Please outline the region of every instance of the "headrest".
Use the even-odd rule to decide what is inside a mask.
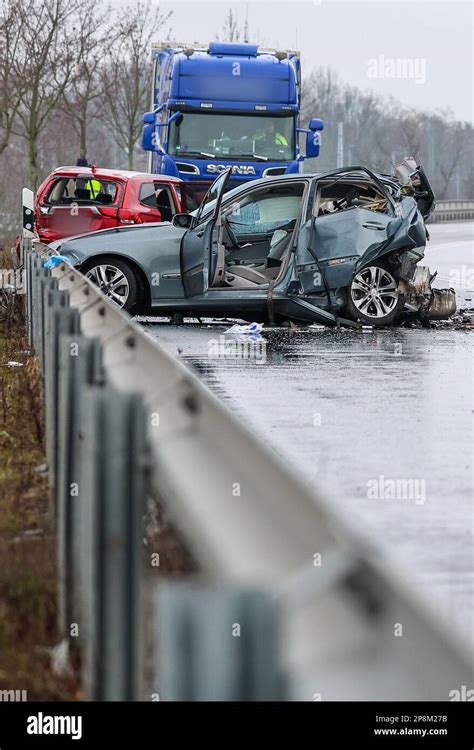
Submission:
[[[89,200],[90,198],[90,190],[83,188],[76,188],[75,193],[75,197],[80,200]]]

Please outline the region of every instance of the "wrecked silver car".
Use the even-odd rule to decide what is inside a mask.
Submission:
[[[409,157],[396,168],[394,175],[376,174],[366,167],[356,166],[313,175],[292,175],[256,180],[225,193],[231,170],[226,170],[214,181],[199,209],[191,214],[177,214],[171,223],[152,224],[107,230],[70,239],[55,247],[104,291],[112,300],[134,314],[151,310],[160,315],[234,317],[277,324],[284,322],[387,326],[404,314],[440,319],[454,314],[457,304],[453,290],[432,290],[430,270],[420,266],[427,239],[426,220],[434,208],[434,195],[422,167]]]

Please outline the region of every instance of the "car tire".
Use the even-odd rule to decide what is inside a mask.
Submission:
[[[82,273],[101,289],[104,294],[113,302],[130,314],[136,314],[140,312],[144,304],[145,297],[142,280],[138,272],[125,261],[112,256],[92,259],[83,265],[81,269]]]
[[[380,263],[373,263],[358,270],[347,290],[347,302],[346,307],[349,317],[366,325],[377,326],[387,326],[394,322],[405,305],[405,297],[398,292],[398,281],[392,269],[387,265]]]

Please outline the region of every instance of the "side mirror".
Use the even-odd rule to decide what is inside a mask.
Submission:
[[[146,112],[143,116],[143,120],[144,124],[154,124],[155,122],[155,114],[152,110],[151,112]]]
[[[191,228],[193,226],[194,216],[188,213],[178,213],[173,216],[172,221],[173,226],[180,228],[187,229]]]
[[[317,118],[312,118],[309,123],[309,129],[312,131],[320,131],[324,129],[324,123],[321,119]]]
[[[307,133],[306,140],[306,158],[310,158],[319,156],[320,150],[320,136],[319,132],[311,131]]]
[[[155,131],[155,127],[154,123],[145,124],[142,131],[142,143],[141,143],[143,150],[150,151],[155,150],[155,136],[154,138]]]

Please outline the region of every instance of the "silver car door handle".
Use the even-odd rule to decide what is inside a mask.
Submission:
[[[204,230],[203,230],[199,232],[198,232],[196,236],[198,237],[196,238],[202,238],[204,234]]]

